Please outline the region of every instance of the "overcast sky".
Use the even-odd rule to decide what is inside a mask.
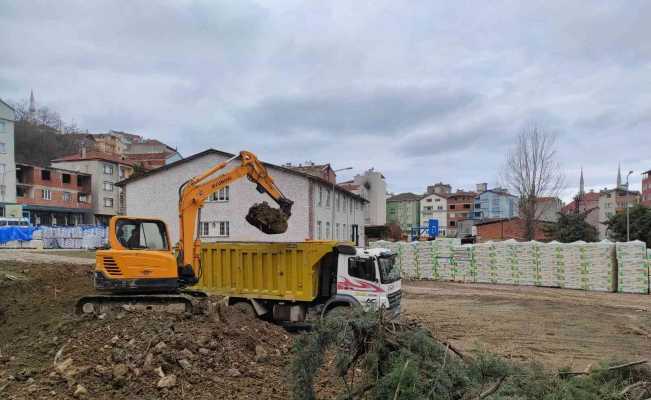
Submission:
[[[119,130],[161,139],[187,156],[210,147],[232,152],[248,148],[269,162],[331,162],[335,168],[352,166],[357,173],[373,166],[384,173],[390,190],[422,192],[427,184],[442,181],[470,190],[478,182],[498,183],[498,172],[514,136],[525,126],[535,124],[558,135],[559,157],[568,179],[565,198],[578,187],[579,168],[583,165],[587,187],[596,189],[614,185],[619,160],[623,171],[634,170],[631,189],[639,189],[642,171],[651,167],[651,1],[476,1],[394,1],[232,1],[180,2],[120,1],[0,1],[0,97],[9,101],[25,99],[33,88],[38,104],[48,106],[92,133]]]

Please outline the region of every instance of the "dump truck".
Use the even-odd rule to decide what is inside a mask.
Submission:
[[[389,250],[380,248],[368,249],[355,247],[351,242],[323,241],[308,241],[291,243],[229,242],[203,243],[200,250],[202,274],[196,287],[208,293],[225,296],[229,305],[244,306],[259,316],[280,323],[302,323],[324,317],[335,311],[346,311],[356,307],[368,310],[384,308],[389,316],[395,318],[400,314],[401,288],[400,272],[395,262],[396,255]]]

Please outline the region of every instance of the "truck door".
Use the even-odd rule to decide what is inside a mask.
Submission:
[[[366,309],[374,309],[379,307],[379,297],[384,291],[379,283],[379,279],[376,268],[375,257],[363,257],[353,256],[351,257],[341,257],[339,267],[337,285],[337,295],[351,296]]]

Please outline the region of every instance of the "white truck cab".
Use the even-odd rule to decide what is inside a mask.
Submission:
[[[358,305],[367,310],[386,309],[391,317],[396,317],[400,314],[401,284],[400,272],[395,262],[396,255],[388,249],[378,248],[369,249],[355,248],[354,254],[345,254],[341,251],[338,258],[336,293],[326,306],[326,311],[333,308],[332,306],[343,303],[354,306]]]

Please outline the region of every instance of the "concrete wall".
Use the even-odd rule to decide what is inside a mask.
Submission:
[[[4,143],[4,152],[0,152],[0,204],[5,203],[16,203],[16,182],[14,141],[14,122],[15,118],[14,111],[0,100],[0,143]]]

